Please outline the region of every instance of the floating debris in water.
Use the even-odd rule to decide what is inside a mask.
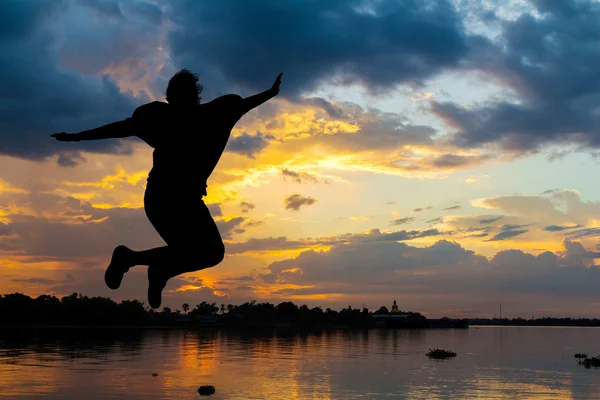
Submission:
[[[580,365],[582,365],[587,369],[588,369],[592,367],[596,368],[600,367],[600,356],[596,357],[592,357],[590,358],[586,357],[582,359],[580,359],[576,362]]]
[[[429,351],[426,355],[430,358],[437,359],[446,359],[454,357],[457,355],[455,352],[447,350],[439,349],[429,349]]]
[[[198,393],[202,396],[209,396],[215,393],[215,389],[214,386],[210,385],[203,385],[198,389]]]
[[[153,375],[155,377],[159,375],[156,373],[152,373],[152,377]]]

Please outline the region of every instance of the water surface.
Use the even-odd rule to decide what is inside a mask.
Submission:
[[[339,331],[310,333],[153,329],[29,329],[0,331],[0,398],[31,399],[297,399],[600,399],[600,369],[585,369],[576,364],[573,353],[584,352],[591,356],[600,354],[600,328],[496,327],[473,327],[463,330],[395,330]],[[425,355],[429,348],[445,348],[459,353],[454,359],[443,361],[429,360]],[[196,390],[203,384],[215,385],[216,393],[210,397],[201,397]]]

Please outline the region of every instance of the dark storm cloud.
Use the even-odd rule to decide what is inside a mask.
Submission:
[[[31,159],[40,159],[54,155],[60,155],[59,164],[65,166],[74,165],[82,161],[77,149],[99,152],[117,151],[129,152],[131,147],[122,144],[119,140],[72,143],[60,143],[48,136],[55,132],[74,132],[87,129],[130,116],[137,103],[132,97],[122,94],[114,82],[105,77],[84,76],[62,66],[55,48],[58,43],[58,36],[51,28],[51,24],[59,19],[70,3],[63,1],[9,1],[0,1],[0,44],[2,51],[0,66],[0,86],[2,90],[0,97],[0,153]],[[69,36],[72,32],[62,32]]]
[[[309,196],[307,197],[298,194],[294,194],[289,196],[284,199],[285,207],[286,210],[299,211],[300,207],[304,206],[308,206],[313,204],[317,202],[317,200]]]
[[[456,67],[469,51],[463,25],[453,5],[447,0],[434,1],[412,0],[375,2],[354,0],[340,2],[291,0],[283,2],[276,0],[253,2],[226,0],[215,2],[188,1],[172,2],[170,17],[180,27],[169,35],[170,45],[176,63],[195,70],[212,81],[222,80],[229,82],[229,88],[242,87],[254,92],[267,89],[280,71],[284,71],[282,94],[298,98],[300,94],[314,88],[322,81],[337,76],[341,83],[363,82],[372,90],[389,90],[396,84],[428,78],[446,67]]]
[[[600,15],[600,3],[589,0],[531,0],[541,18],[525,13],[513,20],[502,20],[496,16],[495,21],[502,31],[496,44],[482,44],[478,52],[474,49],[470,67],[481,70],[494,76],[517,94],[521,101],[517,103],[508,101],[491,102],[475,108],[466,108],[458,104],[433,102],[433,111],[458,130],[452,141],[456,145],[467,147],[476,147],[489,143],[498,143],[505,149],[519,152],[535,150],[547,143],[575,143],[582,146],[595,147],[600,146],[600,115],[597,111],[600,106],[600,69],[596,68],[600,61],[600,54],[598,22]]]
[[[600,60],[598,20],[600,5],[592,0],[530,0],[542,17],[526,14],[507,21],[488,9],[477,18],[502,30],[494,41],[466,34],[461,18],[450,0],[428,1],[421,0],[381,1],[351,0],[340,2],[308,0],[246,2],[230,0],[207,2],[184,0],[170,3],[164,11],[150,2],[33,0],[6,0],[0,2],[0,88],[0,153],[37,160],[50,156],[59,156],[59,165],[72,166],[85,161],[78,153],[83,150],[97,152],[131,152],[130,140],[113,140],[78,143],[59,143],[47,136],[58,131],[76,132],[128,117],[147,96],[143,92],[138,99],[120,92],[115,82],[101,75],[107,68],[124,67],[146,73],[139,60],[157,52],[159,27],[168,19],[175,25],[165,44],[177,69],[185,66],[201,74],[207,98],[233,91],[245,95],[269,88],[278,72],[284,71],[282,95],[323,108],[330,117],[346,120],[350,117],[343,107],[323,99],[304,99],[299,96],[325,81],[337,84],[361,83],[374,92],[394,90],[398,83],[418,84],[449,69],[481,72],[515,92],[518,102],[498,101],[467,109],[458,104],[432,102],[433,111],[458,130],[451,142],[460,146],[473,147],[499,142],[506,150],[532,151],[549,142],[568,142],[590,147],[599,147],[600,70],[596,66]],[[385,147],[403,141],[431,141],[433,128],[406,126],[393,134],[379,135],[378,146]],[[227,150],[253,157],[269,143],[266,136],[245,136],[233,138]],[[451,169],[482,163],[487,158],[444,154],[429,161],[428,166]],[[163,91],[167,77],[162,75],[149,83],[156,92]],[[328,138],[335,145],[338,136]]]

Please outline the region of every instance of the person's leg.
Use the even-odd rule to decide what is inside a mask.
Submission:
[[[117,246],[113,252],[111,261],[105,273],[105,282],[109,288],[115,290],[119,288],[125,273],[135,266],[153,266],[160,267],[160,273],[152,275],[157,278],[162,277],[166,281],[173,277],[184,273],[197,271],[214,266],[220,263],[224,256],[224,247],[219,232],[211,218],[203,232],[205,239],[204,243],[200,242],[188,243],[187,237],[183,237],[176,228],[177,227],[161,226],[160,230],[170,241],[180,244],[175,248],[171,246],[164,246],[141,251],[135,251],[123,245]]]
[[[184,216],[181,212],[181,204],[172,197],[168,197],[158,206],[148,197],[146,211],[149,218],[159,234],[168,245],[164,247],[135,253],[136,262],[143,263],[148,266],[148,300],[152,308],[158,308],[161,303],[161,294],[168,280],[180,274],[197,271],[217,265],[224,259],[224,246],[218,229],[205,203],[199,197],[192,207],[188,207]]]
[[[162,290],[170,278],[184,273],[196,271],[211,267],[220,263],[224,257],[224,246],[218,229],[207,207],[200,197],[196,207],[188,211],[183,218],[180,212],[181,206],[172,191],[155,184],[148,184],[144,200],[146,213],[150,221],[167,245],[160,247],[142,251],[134,251],[124,246],[117,246],[113,254],[113,258],[105,274],[105,280],[108,287],[115,289],[119,287],[124,274],[132,267],[138,265],[147,265],[149,285],[148,294],[150,306],[156,308],[160,307]]]
[[[148,271],[148,300],[151,307],[157,309],[161,303],[162,291],[170,279],[181,274],[197,271],[212,267],[220,263],[224,259],[225,249],[219,231],[207,208],[205,212],[201,212],[199,216],[188,222],[191,226],[198,227],[198,235],[192,235],[188,230],[181,230],[174,227],[169,234],[165,232],[165,236],[168,237],[169,243],[166,250],[157,255],[150,250],[147,260],[149,264]],[[147,256],[142,253],[142,257]]]
[[[119,288],[125,273],[129,271],[130,268],[139,265],[136,255],[136,252],[123,245],[119,245],[114,249],[110,263],[105,272],[105,282],[108,287],[114,290]]]
[[[121,245],[114,249],[111,261],[105,273],[105,282],[108,287],[115,290],[119,288],[124,275],[132,267],[139,265],[144,265],[149,266],[153,260],[162,259],[167,259],[170,252],[167,245],[143,251],[135,251],[125,246]],[[144,206],[147,217],[158,232],[162,236],[161,232],[168,231],[169,224],[166,222],[172,215],[172,210],[176,209],[173,203],[173,189],[160,182],[152,182],[148,181],[144,197]]]
[[[114,290],[119,288],[125,273],[131,268],[138,265],[145,266],[149,266],[152,264],[165,264],[157,260],[168,260],[172,258],[171,254],[171,250],[168,246],[164,246],[142,251],[135,251],[123,245],[119,245],[114,249],[111,261],[105,273],[105,282],[108,287]]]

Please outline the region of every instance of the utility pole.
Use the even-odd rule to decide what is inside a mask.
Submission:
[[[500,303],[500,319],[502,319],[502,307]]]

